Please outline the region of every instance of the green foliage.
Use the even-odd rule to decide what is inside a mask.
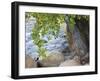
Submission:
[[[78,20],[82,20],[89,21],[89,15],[76,15],[76,19]]]
[[[69,22],[71,33],[74,29],[75,21],[75,15],[68,15],[69,17]]]
[[[46,50],[47,49],[43,48],[43,45],[47,42],[42,39],[44,35],[48,34],[49,33],[50,33],[54,36],[56,37],[58,34],[60,26],[60,24],[64,22],[65,15],[63,14],[56,14],[50,13],[52,14],[46,13],[36,13],[26,12],[25,16],[26,18],[30,18],[31,16],[35,18],[36,18],[36,24],[32,31],[32,37],[34,42],[38,47],[39,48],[38,52],[41,57],[42,55],[42,58],[46,57],[46,53],[45,55]],[[48,38],[50,41],[51,37],[51,36],[49,36]]]
[[[69,20],[69,24],[68,22],[70,29],[70,31],[73,32],[75,25],[77,22],[78,21],[86,22],[89,21],[89,16],[87,15],[78,15],[71,14],[67,15]]]
[[[45,59],[47,57],[46,50],[45,48],[41,47],[39,47],[38,54],[39,52],[39,57],[43,59]]]

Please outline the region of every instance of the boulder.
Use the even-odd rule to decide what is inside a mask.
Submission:
[[[46,57],[48,58],[43,59],[38,62],[38,65],[41,67],[54,67],[59,66],[60,63],[64,61],[64,55],[58,52],[52,52]]]
[[[31,56],[27,55],[25,55],[25,68],[36,68],[37,67],[37,63]]]
[[[73,59],[67,60],[66,60],[60,64],[60,67],[67,66],[77,66],[81,65],[80,61],[78,57],[79,56],[75,56]]]

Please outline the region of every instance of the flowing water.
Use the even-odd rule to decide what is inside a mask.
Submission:
[[[66,33],[63,31],[65,31],[63,26],[64,26],[66,25],[61,25],[61,26],[59,30],[58,36],[55,38],[53,35],[49,34],[52,38],[50,39],[52,40],[48,40],[48,35],[46,35],[43,37],[43,41],[44,40],[48,42],[44,45],[44,48],[46,48],[48,52],[56,51],[57,52],[63,52],[64,50],[64,49],[68,48],[68,44],[66,36]],[[31,56],[33,57],[31,58],[35,58],[38,57],[38,51],[37,53],[38,49],[38,48],[33,42],[33,40],[31,34],[32,34],[32,30],[34,27],[36,23],[36,19],[34,18],[29,18],[31,19],[27,19],[25,23],[25,28],[26,28],[25,32],[26,30],[25,35],[25,47],[26,53],[24,54],[27,54]],[[64,53],[66,53],[65,51]]]

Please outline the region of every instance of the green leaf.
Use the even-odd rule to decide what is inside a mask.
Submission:
[[[60,25],[60,24],[64,22],[64,19],[65,15],[63,14],[57,14],[49,13],[51,14],[47,13],[36,13],[28,12],[24,15],[26,15],[26,17],[31,17],[32,16],[36,18],[36,24],[32,31],[32,35],[33,41],[38,47],[39,48],[38,52],[40,56],[45,57],[46,55],[45,51],[47,50],[43,48],[44,44],[47,43],[46,41],[42,40],[42,37],[47,34],[49,33],[47,32],[51,32],[53,36],[54,35],[56,37],[59,31]],[[48,37],[49,41],[51,38],[52,37]]]

